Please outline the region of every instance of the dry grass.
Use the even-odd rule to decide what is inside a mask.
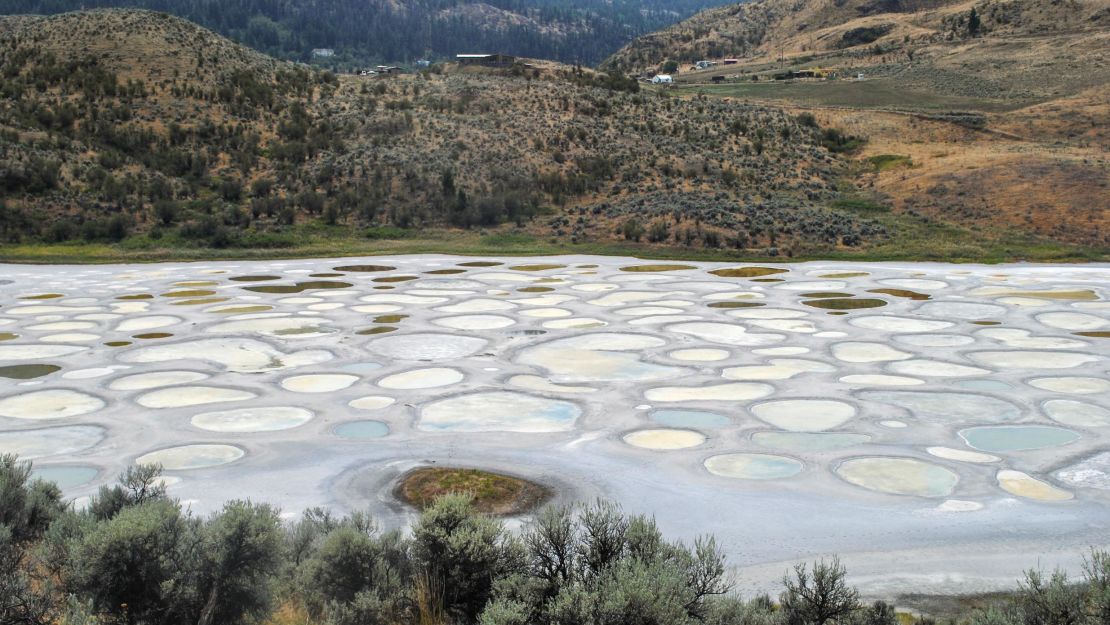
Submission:
[[[421,509],[443,495],[454,494],[467,494],[473,496],[473,505],[480,512],[502,516],[516,515],[528,511],[550,497],[550,491],[545,487],[523,479],[511,476],[474,469],[426,467],[413,470],[402,477],[395,492],[399,499],[412,506]]]

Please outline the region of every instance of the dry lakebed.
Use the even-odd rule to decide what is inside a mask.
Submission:
[[[416,514],[394,496],[398,478],[419,467],[464,467],[503,473],[541,484],[557,503],[609,498],[630,511],[653,514],[665,533],[687,539],[711,532],[726,549],[741,591],[773,590],[790,562],[838,553],[864,593],[965,592],[1010,587],[1025,566],[1078,568],[1083,551],[1110,539],[1110,266],[952,265],[921,263],[808,263],[772,265],[666,262],[607,257],[483,258],[413,255],[369,258],[86,266],[0,266],[0,453],[18,453],[78,504],[132,463],[161,463],[170,493],[203,514],[236,497],[276,503],[291,517],[310,506],[369,510],[386,526],[403,526]]]

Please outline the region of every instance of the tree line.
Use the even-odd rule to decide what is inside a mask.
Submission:
[[[205,517],[193,514],[168,495],[155,466],[131,466],[114,486],[103,486],[81,510],[63,501],[57,485],[33,477],[30,463],[0,455],[0,623],[15,625],[234,625],[242,623],[318,623],[322,625],[630,625],[900,625],[899,615],[886,602],[865,603],[846,580],[847,570],[835,559],[798,565],[784,576],[778,600],[766,595],[745,599],[732,592],[725,556],[711,536],[689,544],[667,540],[650,517],[626,514],[610,503],[545,507],[519,532],[511,532],[501,520],[476,512],[466,494],[442,496],[420,514],[409,533],[382,530],[367,513],[339,517],[323,508],[309,509],[296,522],[284,523],[275,507],[243,500],[227,502],[220,511]],[[1030,571],[1012,598],[960,620],[971,625],[1103,625],[1110,620],[1110,552],[1092,551],[1082,579]]]
[[[722,4],[724,0],[619,0],[601,3],[584,0],[489,0],[481,4],[473,0],[409,0],[400,9],[385,1],[340,0],[326,3],[301,3],[284,0],[8,0],[4,5],[4,13],[49,14],[90,8],[142,8],[162,11],[188,19],[263,52],[290,60],[311,61],[314,48],[333,48],[337,56],[321,60],[333,66],[353,67],[373,62],[410,62],[424,57],[443,58],[462,52],[496,52],[594,65],[636,36],[662,28],[705,8]],[[497,16],[479,7],[468,11],[468,6],[480,4],[513,14]]]

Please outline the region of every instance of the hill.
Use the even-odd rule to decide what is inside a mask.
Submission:
[[[874,65],[900,57],[911,62],[920,52],[965,55],[971,47],[995,45],[998,39],[1026,37],[1087,36],[1102,42],[1110,25],[1110,3],[1106,0],[1063,0],[1049,3],[1041,0],[760,0],[710,9],[674,25],[637,38],[605,61],[604,66],[633,71],[652,70],[668,59],[684,64],[703,59],[742,58],[748,63],[759,60],[774,61],[803,55],[816,58],[853,59],[852,65]]]
[[[742,101],[772,103],[815,114],[823,123],[839,125],[868,141],[859,154],[861,167],[874,169],[862,181],[882,203],[892,206],[897,214],[918,215],[984,231],[1001,226],[1105,248],[1110,224],[1110,167],[1106,118],[1110,115],[1110,3],[1106,0],[764,0],[709,10],[662,31],[638,39],[606,61],[605,67],[638,72],[656,72],[667,59],[679,63],[679,91]],[[701,70],[685,65],[699,59],[737,59]],[[805,79],[807,71],[832,78]]]
[[[0,11],[12,14],[51,14],[91,8],[136,8],[160,11],[183,17],[258,50],[280,58],[308,62],[334,69],[348,70],[384,62],[409,63],[422,58],[453,58],[456,53],[495,52],[593,65],[635,37],[676,22],[704,8],[718,5],[723,0],[615,0],[601,3],[590,0],[334,0],[326,3],[278,0],[7,0]],[[334,50],[333,56],[313,55],[314,48]]]
[[[178,18],[142,11],[103,10],[46,17],[0,18],[7,45],[0,52],[3,99],[0,126],[3,213],[0,232],[8,241],[127,241],[136,246],[296,246],[302,228],[480,228],[510,222],[534,236],[565,242],[650,241],[661,246],[799,253],[816,249],[860,249],[886,241],[890,228],[869,216],[833,207],[847,181],[848,163],[837,154],[845,137],[777,108],[641,93],[635,82],[551,63],[520,64],[505,70],[461,69],[387,78],[340,76],[270,59]]]

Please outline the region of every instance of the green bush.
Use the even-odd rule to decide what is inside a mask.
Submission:
[[[845,568],[835,559],[797,566],[787,575],[777,604],[765,595],[745,600],[732,593],[722,552],[710,537],[697,538],[691,545],[667,540],[650,517],[626,514],[611,503],[546,507],[518,532],[509,532],[500,520],[475,512],[467,495],[449,495],[432,502],[414,523],[410,538],[397,530],[382,532],[368,515],[359,512],[341,518],[319,508],[307,510],[297,522],[283,526],[277,510],[267,505],[234,500],[209,517],[196,517],[165,494],[158,467],[133,467],[121,475],[118,485],[102,488],[84,511],[63,506],[57,486],[31,478],[30,465],[2,455],[0,469],[0,623],[23,625],[230,625],[269,622],[277,604],[307,609],[308,622],[324,625],[738,625],[898,625],[899,617],[888,603],[861,604],[858,592],[847,584]],[[1031,571],[1011,598],[958,619],[965,625],[1105,625],[1110,603],[1110,552],[1093,551],[1085,562],[1083,579]]]

